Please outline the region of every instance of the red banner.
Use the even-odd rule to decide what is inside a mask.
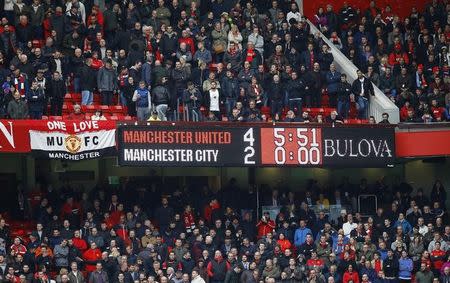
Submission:
[[[431,131],[407,132],[396,132],[396,151],[397,157],[418,157],[441,156],[446,156],[450,155],[450,130],[443,130],[435,131],[429,130]]]
[[[103,130],[112,130],[116,128],[116,124],[115,121],[72,121],[68,120],[64,121],[36,120],[0,120],[0,152],[26,153],[31,151],[30,132],[55,133],[63,133],[69,136],[76,136],[84,133],[95,132],[99,132]]]

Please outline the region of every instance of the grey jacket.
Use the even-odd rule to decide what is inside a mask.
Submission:
[[[17,101],[15,100],[11,100],[8,105],[7,110],[7,112],[11,119],[26,119],[28,116],[28,109],[27,104],[25,101],[21,100]]]
[[[82,273],[83,272],[77,271],[75,275],[72,271],[70,272],[69,272],[68,276],[71,283],[85,283],[85,279]]]
[[[97,78],[97,86],[100,92],[101,91],[113,91],[117,89],[117,76],[116,72],[112,69],[107,70],[109,69],[103,67],[98,71]]]
[[[61,245],[56,245],[54,249],[54,251],[55,265],[58,267],[65,267],[69,265],[68,260],[69,248],[66,246],[62,247]]]

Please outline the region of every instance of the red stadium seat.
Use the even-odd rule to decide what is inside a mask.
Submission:
[[[120,105],[115,105],[117,106],[110,106],[110,109],[111,113],[124,113],[124,107]]]
[[[101,105],[96,109],[98,109],[102,110],[105,115],[105,112],[109,112],[110,110],[110,106],[106,105]]]
[[[97,106],[93,105],[86,105],[85,107],[84,105],[84,110],[82,111],[87,112],[94,113],[97,108]],[[82,108],[83,110],[83,107]]]
[[[72,101],[75,104],[76,103],[80,104],[82,99],[80,98],[82,98],[81,93],[71,93]]]
[[[124,120],[125,116],[125,115],[118,113],[116,114],[115,114],[112,116],[110,117],[116,116],[119,121]]]
[[[70,93],[66,93],[68,94],[65,94],[65,99],[64,97],[65,101],[70,101],[68,100],[72,101],[72,95]]]
[[[51,116],[50,115],[49,120],[63,120],[63,117],[61,116]]]

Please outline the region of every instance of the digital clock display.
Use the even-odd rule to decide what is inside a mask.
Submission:
[[[273,128],[261,128],[261,144],[262,152],[261,161],[263,165],[300,165],[305,166],[309,165],[314,166],[318,166],[322,165],[322,133],[320,128],[284,128],[277,127]]]

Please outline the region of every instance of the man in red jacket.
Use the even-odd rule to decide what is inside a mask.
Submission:
[[[354,283],[358,283],[360,282],[358,273],[353,271],[353,269],[352,265],[349,265],[347,271],[344,273],[343,278],[343,283],[347,283],[351,282]]]
[[[79,250],[82,253],[87,250],[88,247],[86,242],[81,236],[81,234],[79,230],[75,230],[74,235],[73,239],[72,237],[73,246]]]
[[[89,249],[83,253],[83,258],[85,262],[85,268],[87,272],[92,272],[96,270],[96,266],[97,262],[101,260],[101,253],[100,249],[98,249],[94,241],[90,245],[90,249]]]
[[[438,122],[442,121],[442,118],[444,114],[445,109],[444,108],[439,106],[437,99],[433,98],[431,102],[431,111],[434,119]]]
[[[260,221],[256,224],[258,231],[258,238],[262,238],[263,237],[270,232],[274,232],[273,231],[275,227],[275,223],[274,221],[270,219],[270,215],[268,212],[264,212],[263,216]]]

